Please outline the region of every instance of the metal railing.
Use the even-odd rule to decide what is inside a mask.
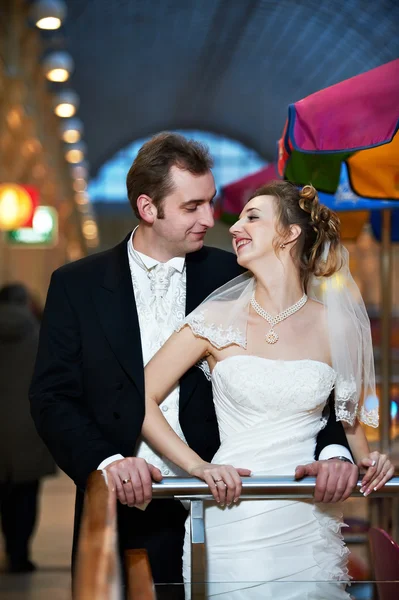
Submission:
[[[316,478],[312,477],[307,477],[300,481],[288,476],[277,476],[273,477],[242,477],[242,493],[239,499],[312,499],[314,493]],[[152,487],[153,493],[153,498],[170,498],[190,500],[212,500],[213,498],[206,483],[195,478],[166,477],[159,483],[153,483]],[[373,493],[373,497],[390,497],[399,493],[399,477],[394,477],[380,490]],[[352,497],[364,497],[360,492],[361,483],[359,479],[358,488],[353,492]]]
[[[194,478],[181,478],[171,477],[165,478],[161,482],[152,484],[153,497],[159,499],[173,498],[177,500],[185,500],[190,501],[191,549],[191,600],[206,600],[206,559],[204,513],[204,502],[214,500],[207,484]],[[312,499],[314,494],[316,478],[310,477],[297,481],[290,477],[282,476],[274,477],[258,477],[242,478],[242,493],[239,500],[271,499],[278,500],[293,499]],[[382,489],[372,493],[373,498],[386,498],[399,497],[399,477],[395,477],[387,483]],[[351,497],[363,497],[360,491],[361,480]]]

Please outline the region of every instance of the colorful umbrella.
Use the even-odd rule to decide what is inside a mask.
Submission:
[[[367,198],[363,198],[354,193],[350,186],[346,162],[342,163],[339,183],[335,194],[328,194],[323,192],[319,192],[319,201],[340,214],[341,224],[341,233],[343,240],[356,240],[366,222],[370,221],[374,232],[373,224],[376,220],[375,213],[379,216],[381,221],[381,212],[386,209],[393,209],[398,207],[399,203],[394,200],[378,200]],[[390,236],[395,239],[394,235]]]
[[[320,202],[336,212],[351,211],[380,211],[386,209],[397,209],[399,205],[398,201],[392,200],[378,200],[371,198],[362,197],[354,193],[350,184],[347,163],[342,163],[340,173],[338,185],[334,194],[322,192],[318,193]]]
[[[339,180],[341,164],[344,160],[348,166],[351,187],[357,195],[369,198],[384,199],[399,199],[399,59],[315,93],[289,106],[288,117],[282,137],[278,143],[279,156],[278,167],[280,175],[300,185],[311,182],[318,190],[329,193],[335,193]]]

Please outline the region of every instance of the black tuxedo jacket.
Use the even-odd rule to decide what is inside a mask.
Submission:
[[[119,453],[125,456],[133,455],[144,417],[144,375],[139,324],[128,260],[127,239],[110,250],[61,267],[52,276],[42,322],[39,348],[30,394],[32,416],[39,432],[60,467],[83,489],[88,476],[107,457]],[[180,423],[189,445],[205,460],[211,460],[219,445],[219,437],[210,384],[198,367],[192,367],[180,380]],[[240,269],[233,254],[214,248],[205,247],[196,253],[188,254],[186,259],[187,289],[186,314],[190,312],[214,290],[239,274]],[[328,425],[319,435],[317,453],[329,443],[340,443],[347,446],[345,434],[332,409]]]

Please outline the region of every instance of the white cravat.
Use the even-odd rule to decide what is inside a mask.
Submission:
[[[150,301],[150,305],[154,311],[155,316],[157,320],[163,323],[168,317],[170,309],[166,300],[172,277],[175,271],[174,267],[161,263],[159,263],[152,268],[148,273],[148,277],[150,281],[151,296]]]

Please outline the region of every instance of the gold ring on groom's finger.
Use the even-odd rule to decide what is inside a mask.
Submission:
[[[129,478],[125,478],[127,479],[122,479],[122,483],[124,484],[127,484],[131,482],[131,479]]]

